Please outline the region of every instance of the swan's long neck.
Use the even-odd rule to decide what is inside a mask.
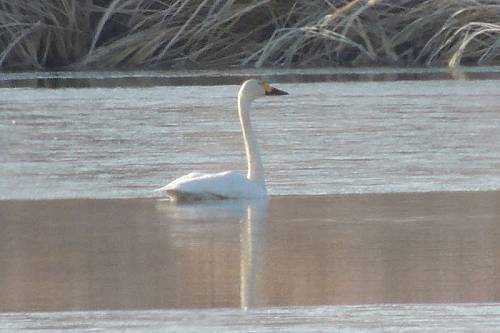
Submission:
[[[251,102],[249,99],[241,94],[238,95],[238,107],[239,115],[243,136],[248,166],[248,171],[247,178],[252,181],[253,181],[265,189],[265,180],[264,171],[258,148],[258,144],[254,133],[252,129],[249,113]]]

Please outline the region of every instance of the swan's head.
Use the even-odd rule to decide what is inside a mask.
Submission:
[[[279,95],[287,95],[288,93],[273,87],[268,83],[264,81],[253,79],[249,79],[242,84],[239,91],[239,98],[246,98],[249,100],[253,100],[257,98],[268,96]]]

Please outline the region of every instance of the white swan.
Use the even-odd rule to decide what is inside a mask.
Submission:
[[[227,171],[215,174],[191,173],[175,180],[158,190],[166,194],[175,201],[187,201],[221,199],[242,199],[265,198],[267,194],[265,183],[264,172],[255,135],[251,126],[249,112],[252,101],[257,98],[272,95],[287,95],[288,93],[275,88],[265,82],[253,79],[244,82],[241,86],[238,95],[238,108],[248,166],[248,173],[246,177],[235,171]]]

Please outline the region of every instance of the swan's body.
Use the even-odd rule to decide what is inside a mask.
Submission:
[[[194,172],[176,179],[163,188],[166,193],[175,200],[180,201],[212,200],[213,199],[243,199],[264,198],[267,194],[265,188],[250,180],[237,171],[227,171],[222,173],[208,174]]]
[[[241,87],[238,94],[238,109],[248,166],[248,172],[246,177],[235,171],[228,171],[214,174],[192,173],[181,177],[173,181],[160,189],[174,200],[179,201],[205,200],[216,199],[241,199],[264,198],[267,196],[265,181],[264,171],[258,148],[258,144],[250,122],[249,112],[252,101],[259,97],[263,97],[267,95],[285,95],[287,93],[272,87],[267,83],[252,79],[244,82]]]

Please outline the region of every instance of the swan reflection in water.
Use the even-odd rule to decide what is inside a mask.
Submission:
[[[221,237],[224,241],[224,247],[229,247],[228,243],[234,241],[234,234],[229,233],[233,239],[223,239],[229,236],[227,230],[234,227],[239,220],[240,272],[240,305],[243,310],[257,306],[265,300],[258,296],[259,280],[258,272],[262,272],[264,263],[263,251],[268,214],[268,199],[256,199],[254,200],[225,200],[207,201],[185,204],[177,204],[167,201],[158,201],[157,209],[169,215],[172,224],[171,241],[181,247],[185,247],[194,242],[199,242],[204,237]],[[227,258],[218,258],[222,261]]]
[[[240,220],[240,302],[241,308],[246,309],[259,306],[259,300],[263,300],[258,294],[258,272],[263,272],[264,258],[263,252],[265,239],[265,233],[268,217],[268,200],[257,200],[248,204],[246,211],[246,216]]]

